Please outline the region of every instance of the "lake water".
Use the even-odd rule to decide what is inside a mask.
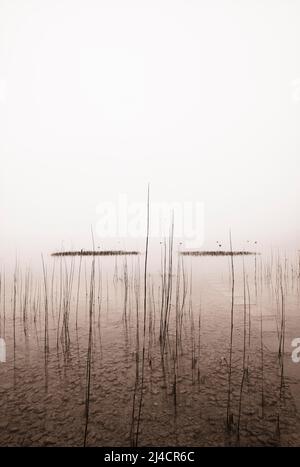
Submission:
[[[144,267],[145,255],[122,257],[45,258],[39,272],[17,265],[15,270],[1,274],[0,333],[6,344],[6,362],[0,364],[0,446],[153,446],[300,445],[300,365],[292,362],[292,340],[300,335],[299,291],[300,285],[298,256],[288,258],[266,255],[234,258],[234,287],[233,289],[231,257],[184,257],[174,252],[171,260],[162,250],[162,256],[149,257],[145,283]]]

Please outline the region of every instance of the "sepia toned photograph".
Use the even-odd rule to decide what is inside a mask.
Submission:
[[[245,447],[300,447],[300,1],[291,0],[0,0],[0,447],[99,447],[107,463],[199,462],[198,448]]]

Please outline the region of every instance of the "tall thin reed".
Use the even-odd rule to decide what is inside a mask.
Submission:
[[[235,273],[234,268],[233,255],[231,255],[231,276],[232,280],[231,297],[231,301],[230,324],[230,343],[229,358],[228,381],[227,409],[227,428],[230,432],[233,421],[233,415],[231,411],[231,402],[232,380],[232,365],[233,343],[234,317],[234,303],[235,281]],[[232,237],[230,231],[230,250],[232,253]]]
[[[144,271],[144,288],[143,311],[143,339],[142,358],[141,381],[141,388],[139,404],[138,413],[136,435],[135,442],[135,446],[138,446],[139,434],[141,415],[143,399],[144,387],[145,360],[145,354],[146,332],[147,308],[147,274],[148,256],[149,238],[150,216],[150,188],[148,184],[147,203],[147,221],[146,244],[145,254]]]

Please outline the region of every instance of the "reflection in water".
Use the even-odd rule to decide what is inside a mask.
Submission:
[[[291,340],[300,335],[298,310],[300,278],[298,259],[260,256],[196,257],[174,253],[171,234],[170,240],[161,246],[161,258],[156,262],[150,258],[146,269],[144,255],[116,257],[60,257],[41,260],[41,275],[36,277],[33,273],[17,264],[12,275],[2,272],[0,290],[0,333],[6,344],[6,363],[0,363],[0,445],[133,445],[217,446],[228,445],[299,445],[299,397],[300,372],[291,358]]]

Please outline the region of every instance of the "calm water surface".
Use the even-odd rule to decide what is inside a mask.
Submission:
[[[154,260],[150,257],[146,278],[146,308],[144,292],[144,254],[137,257],[57,258],[48,258],[38,274],[18,265],[15,271],[1,275],[1,337],[6,340],[7,362],[0,364],[0,445],[43,446],[69,445],[106,446],[147,445],[152,446],[299,445],[300,365],[293,363],[291,341],[300,335],[299,290],[300,286],[298,259],[263,256],[234,258],[234,292],[232,296],[232,274],[230,258],[183,257],[174,253],[172,266],[168,257]]]

